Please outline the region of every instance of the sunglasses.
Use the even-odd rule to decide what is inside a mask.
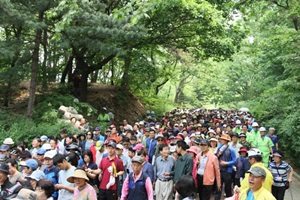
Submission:
[[[164,141],[162,139],[158,139],[157,141]]]

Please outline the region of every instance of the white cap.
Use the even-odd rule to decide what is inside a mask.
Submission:
[[[48,143],[44,143],[46,144],[43,144],[41,148],[47,150],[45,151],[50,150],[52,149],[50,144]]]
[[[49,158],[53,159],[53,158],[57,153],[57,151],[55,150],[49,150],[51,151],[46,151],[45,155],[44,153],[44,158]]]
[[[248,150],[247,154],[248,152],[248,157],[252,156],[261,155],[261,153],[259,149],[255,148],[251,148],[250,150]]]
[[[258,127],[259,126],[257,122],[253,122],[252,125],[252,127]]]
[[[260,127],[259,131],[261,132],[265,132],[266,130],[266,128],[264,127]]]
[[[40,137],[41,142],[42,141],[44,141],[48,140],[48,137],[44,135]]]
[[[275,128],[274,127],[270,127],[269,130],[274,130],[275,132]]]
[[[121,144],[117,144],[116,146],[116,150],[117,149],[123,150],[123,145]]]
[[[241,124],[241,121],[240,120],[236,120],[236,124],[239,125]]]
[[[187,121],[188,120],[184,119],[183,118],[182,123],[187,123]]]

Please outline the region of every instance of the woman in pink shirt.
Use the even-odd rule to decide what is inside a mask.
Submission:
[[[189,154],[193,159],[193,163],[192,176],[195,182],[195,183],[197,187],[197,159],[196,157],[198,153],[198,147],[196,146],[192,146],[188,149],[187,150],[187,151]]]

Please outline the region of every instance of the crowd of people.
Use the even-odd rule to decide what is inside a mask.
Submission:
[[[156,116],[154,112],[148,112],[139,120],[130,124],[127,120],[117,124],[112,121],[93,127],[84,119],[78,120],[74,118],[70,119],[74,126],[81,130],[81,134],[75,135],[62,128],[58,137],[49,137],[45,135],[32,139],[31,150],[23,141],[17,144],[10,138],[6,138],[0,148],[0,195],[5,199],[35,199],[42,200],[46,199],[63,200],[108,200],[127,199],[131,200],[150,199],[162,200],[181,199],[193,199],[208,200],[212,198],[217,200],[225,197],[229,199],[273,199],[282,200],[286,190],[292,182],[293,170],[291,166],[283,160],[283,154],[279,151],[278,138],[275,134],[275,128],[271,127],[268,130],[257,122],[250,113],[236,110],[175,109],[162,116]]]

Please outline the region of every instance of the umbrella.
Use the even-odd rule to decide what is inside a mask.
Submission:
[[[239,109],[240,111],[245,112],[249,112],[249,109],[244,107],[244,108]]]

